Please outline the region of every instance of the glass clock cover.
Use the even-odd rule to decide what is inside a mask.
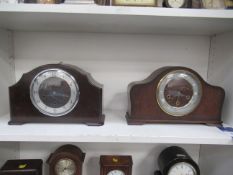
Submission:
[[[192,73],[188,71],[184,70],[177,70],[169,73],[162,78],[159,83],[157,88],[156,97],[158,103],[161,109],[166,113],[173,116],[183,116],[188,114],[192,112],[198,105],[201,99],[202,93],[202,89],[201,84],[198,78]]]
[[[33,104],[39,111],[48,116],[57,117],[62,116],[72,111],[73,108],[77,105],[79,98],[79,87],[75,79],[68,73],[62,70],[58,69],[49,69],[39,73],[33,80],[31,83],[30,90],[30,97]]]
[[[55,167],[55,171],[56,175],[75,175],[77,170],[76,167],[75,162],[73,160],[66,158],[65,159],[61,159],[56,163]]]
[[[197,174],[195,169],[191,164],[184,162],[181,162],[174,164],[170,169],[168,173],[168,175],[195,175]]]
[[[122,171],[118,170],[114,170],[110,171],[107,175],[124,175],[126,174]]]

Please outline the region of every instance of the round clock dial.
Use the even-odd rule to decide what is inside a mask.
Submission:
[[[202,89],[201,84],[198,78],[192,73],[188,71],[184,70],[177,70],[169,73],[162,78],[158,85],[156,95],[157,101],[159,105],[162,110],[170,115],[175,116],[183,116],[188,114],[194,110],[200,102],[202,94]]]
[[[49,116],[56,117],[62,116],[72,111],[73,108],[77,105],[79,98],[79,88],[77,83],[73,77],[68,73],[62,70],[58,69],[49,69],[39,73],[33,80],[31,83],[30,90],[30,94],[31,100],[34,106],[42,113]]]
[[[74,161],[70,159],[66,158],[65,159],[61,159],[56,163],[55,167],[55,171],[56,175],[75,175],[77,170],[76,171],[76,166]]]
[[[168,173],[168,175],[197,175],[195,168],[191,165],[185,162],[179,162],[181,163],[177,163],[173,165],[170,169]]]
[[[167,0],[167,4],[169,7],[176,8],[180,8],[184,6],[185,2],[185,0]]]
[[[114,170],[110,171],[107,175],[124,175],[126,174],[122,171],[118,170]]]

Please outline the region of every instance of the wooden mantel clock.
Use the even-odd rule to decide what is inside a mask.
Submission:
[[[130,156],[112,155],[102,155],[100,158],[100,175],[132,175],[132,166],[133,162],[132,161],[132,157]]]
[[[90,74],[75,66],[63,64],[49,64],[38,67],[31,71],[24,74],[20,80],[14,85],[9,88],[11,120],[10,120],[9,124],[39,123],[83,123],[89,125],[103,125],[104,121],[104,116],[102,113],[102,86],[93,79]]]
[[[47,161],[47,162],[49,165],[49,174],[52,175],[82,175],[82,167],[84,160],[85,156],[85,152],[84,154],[81,149],[76,146],[72,145],[66,145],[59,147],[55,152],[50,155]]]
[[[146,80],[131,83],[128,87],[128,111],[126,114],[128,124],[164,123],[195,123],[213,125],[221,124],[221,114],[225,93],[222,88],[210,85],[203,80],[198,73],[188,68],[182,67],[164,67],[154,71]]]

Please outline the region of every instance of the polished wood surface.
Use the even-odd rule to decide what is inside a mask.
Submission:
[[[224,99],[225,94],[224,90],[220,87],[212,86],[207,83],[194,71],[188,68],[182,67],[163,67],[153,72],[149,77],[142,81],[136,82],[129,84],[128,89],[128,110],[126,114],[128,124],[135,124],[158,123],[194,123],[214,125],[218,125],[222,123],[221,118],[222,107]],[[163,111],[160,107],[157,101],[156,96],[156,87],[158,86],[159,82],[165,75],[174,70],[185,70],[189,71],[198,77],[201,83],[202,87],[202,96],[200,102],[196,108],[190,113],[184,116],[175,117],[168,114]],[[191,93],[190,89],[187,93]]]
[[[106,175],[113,170],[119,170],[123,172],[124,172],[125,175],[132,175],[132,166],[133,162],[132,160],[132,156],[126,155],[102,155],[100,158],[100,175]]]
[[[60,64],[49,64],[47,65],[41,66],[29,72],[24,74],[20,80],[14,85],[9,88],[10,104],[10,110],[11,118],[9,124],[39,123],[83,123],[89,125],[104,125],[104,116],[102,113],[102,85],[96,82],[90,75],[90,74],[79,68],[72,65]],[[34,77],[39,73],[48,69],[60,69],[65,71],[72,75],[78,83],[80,92],[79,101],[73,110],[69,113],[63,116],[59,117],[50,117],[43,114],[36,109],[32,103],[30,97],[30,85]]]

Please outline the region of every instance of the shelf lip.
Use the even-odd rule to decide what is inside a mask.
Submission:
[[[197,18],[222,18],[226,19],[229,18],[233,18],[233,11],[224,9],[174,9],[170,8],[152,7],[134,7],[112,6],[101,6],[93,4],[94,5],[78,5],[56,4],[46,4],[48,5],[42,4],[0,4],[0,13],[6,12],[9,13],[43,13],[76,14],[84,14],[115,15],[124,15],[149,16],[172,17]]]
[[[231,137],[216,127],[203,125],[167,124],[145,125],[127,125],[124,117],[120,117],[114,114],[109,113],[106,117],[105,125],[101,126],[89,126],[78,124],[36,124],[14,125],[8,125],[9,118],[9,114],[5,116],[0,116],[0,142],[66,142],[109,143],[153,143],[185,144],[196,144],[233,145],[233,142]]]

